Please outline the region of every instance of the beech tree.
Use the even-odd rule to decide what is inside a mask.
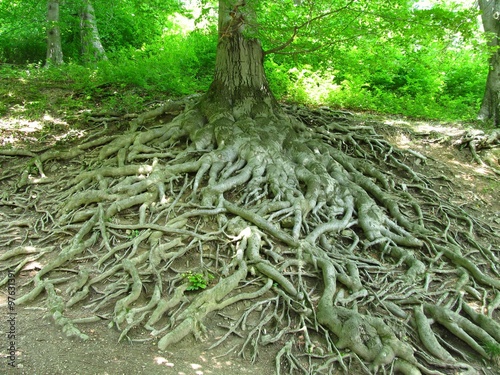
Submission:
[[[61,35],[59,23],[59,0],[48,0],[47,5],[47,51],[46,66],[55,65],[61,65],[63,62],[63,55],[61,41]]]
[[[49,232],[40,244],[60,235],[67,239],[60,252],[51,257],[33,278],[32,289],[16,300],[17,304],[28,303],[44,292],[54,318],[68,334],[87,339],[64,311],[83,301],[91,313],[90,319],[98,319],[106,310],[113,326],[121,331],[121,338],[134,335],[139,326],[150,331],[163,351],[189,335],[204,336],[206,318],[217,319],[216,312],[238,305],[232,326],[212,346],[218,346],[234,333],[244,337],[240,354],[255,360],[262,345],[277,344],[276,372],[315,374],[323,373],[396,372],[407,374],[474,371],[498,354],[500,325],[493,314],[499,299],[498,251],[483,242],[496,237],[486,225],[440,197],[441,186],[414,169],[429,160],[419,152],[399,149],[382,139],[371,124],[352,126],[349,113],[322,108],[309,111],[298,106],[280,105],[271,94],[263,67],[264,51],[257,37],[265,6],[292,22],[286,42],[273,47],[274,51],[307,46],[310,51],[328,38],[318,31],[336,22],[341,10],[350,13],[339,28],[352,31],[349,36],[354,39],[365,14],[383,22],[384,2],[276,2],[220,0],[218,41],[214,80],[206,94],[168,103],[133,119],[126,134],[103,136],[100,132],[90,135],[87,141],[67,151],[49,151],[33,156],[42,180],[54,191],[38,203],[36,212],[49,212],[36,224]],[[54,181],[44,175],[43,165],[57,159],[71,159],[85,156],[91,158],[85,169],[68,167],[68,181]],[[32,182],[27,171],[16,184],[16,191],[30,191]],[[66,272],[71,281],[64,293],[53,287]],[[81,260],[79,271],[68,273],[67,263]],[[173,120],[161,124],[156,118],[180,112]],[[4,261],[26,251],[21,248],[3,256]],[[40,257],[50,250],[39,248]],[[477,303],[490,313],[474,308]],[[453,343],[461,339],[461,348]]]
[[[91,62],[89,61],[107,60],[106,54],[101,42],[96,21],[94,9],[90,0],[82,0],[82,5],[80,9],[80,30],[82,54],[84,61]]]
[[[500,103],[499,99],[500,91],[500,54],[499,49],[500,23],[500,2],[496,0],[479,0],[479,4],[484,31],[489,34],[488,39],[488,45],[492,50],[489,62],[489,68],[484,96],[482,102],[478,117],[481,120],[493,120],[496,127],[500,127],[499,107]]]
[[[90,0],[81,0],[78,15],[80,19],[80,29],[81,49],[82,59],[87,62],[102,60],[106,60],[107,58],[105,51],[100,38],[96,21],[94,9]],[[59,14],[59,0],[49,0],[47,6],[47,55],[46,66],[59,65],[63,63],[63,58]]]

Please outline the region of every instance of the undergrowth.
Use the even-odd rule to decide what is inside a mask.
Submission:
[[[318,63],[314,64],[304,63],[292,65],[282,58],[269,59],[266,63],[266,69],[272,90],[279,98],[312,105],[327,105],[331,107],[365,111],[373,111],[389,114],[399,114],[416,118],[428,118],[448,121],[463,120],[471,121],[477,117],[483,94],[487,71],[486,59],[467,51],[448,52],[448,58],[443,58],[441,63],[430,62],[434,57],[430,54],[424,54],[414,57],[416,61],[398,60],[392,63],[375,58],[364,57],[361,52],[356,50],[342,60],[326,64]]]
[[[411,60],[393,57],[394,61],[382,62],[374,57],[363,57],[359,51],[346,51],[343,60],[324,62],[311,57],[310,64],[277,56],[268,56],[265,65],[272,91],[280,100],[315,106],[326,106],[357,111],[367,111],[449,121],[471,121],[476,118],[482,98],[487,67],[482,57],[469,51],[449,52],[447,58],[442,57],[442,65],[432,62],[433,55],[422,53],[414,55]],[[125,112],[137,112],[158,98],[177,97],[206,91],[211,81],[214,69],[216,37],[213,33],[194,32],[187,35],[169,35],[140,48],[128,47],[108,54],[109,60],[85,66],[76,61],[69,61],[61,67],[45,69],[42,62],[23,65],[0,65],[0,76],[4,81],[4,87],[1,94],[0,115],[12,113],[12,107],[28,96],[35,99],[23,102],[23,115],[36,114],[54,106],[70,110],[91,105],[101,110],[109,109]],[[43,89],[50,87],[65,87],[75,93],[65,102],[49,103],[42,97]]]

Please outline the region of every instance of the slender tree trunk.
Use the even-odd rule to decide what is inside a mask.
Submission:
[[[47,5],[47,49],[46,66],[57,65],[61,65],[63,62],[63,56],[61,42],[61,35],[59,25],[59,0],[48,0]]]
[[[80,13],[80,25],[81,45],[83,60],[86,62],[93,62],[101,60],[108,60],[103,46],[102,45],[98,31],[94,9],[90,1],[91,0],[83,0],[82,7]]]
[[[493,35],[487,44],[494,49],[489,60],[489,70],[482,104],[478,115],[478,119],[483,120],[493,120],[496,127],[500,127],[500,119],[499,108],[500,102],[499,98],[500,92],[500,53],[498,49],[499,45],[500,31],[500,0],[479,0],[479,6],[482,13],[481,15],[484,31]]]
[[[248,114],[255,111],[256,103],[265,104],[267,109],[276,110],[278,105],[269,88],[263,65],[263,51],[259,40],[247,38],[242,33],[247,24],[248,11],[244,1],[220,0],[219,5],[219,42],[217,47],[216,64],[214,79],[207,93],[206,98],[212,108],[210,112],[243,111],[237,115]]]

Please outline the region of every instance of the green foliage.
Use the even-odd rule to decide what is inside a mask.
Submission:
[[[135,230],[127,231],[128,235],[128,238],[131,239],[137,238],[140,234],[140,231],[136,229]]]
[[[477,45],[485,44],[478,35],[477,9],[463,7],[451,2],[434,2],[433,6],[420,8],[407,1],[385,2],[352,2],[338,1],[300,2],[302,6],[295,6],[297,2],[260,2],[258,16],[262,28],[258,35],[266,48],[283,56],[272,55],[266,66],[271,87],[280,98],[312,104],[325,104],[337,107],[402,114],[411,116],[447,119],[472,119],[476,116],[483,93],[487,71],[487,52],[485,48],[477,49]],[[288,37],[293,37],[290,44],[284,43]],[[303,55],[301,51],[313,51]]]
[[[95,78],[102,82],[107,81],[126,85],[130,85],[164,91],[172,95],[183,95],[198,91],[206,90],[212,78],[215,60],[215,47],[216,39],[214,35],[199,32],[186,35],[168,35],[152,45],[145,45],[139,49],[129,48],[110,55],[110,61],[102,62],[95,71]]]
[[[125,109],[126,104],[130,104],[128,111],[140,110],[139,106],[144,104],[147,94],[143,91],[148,90],[152,93],[160,91],[169,96],[179,96],[207,90],[212,78],[214,69],[216,36],[214,34],[198,32],[185,35],[170,35],[166,36],[153,45],[145,45],[142,49],[127,48],[114,53],[108,53],[109,60],[100,62],[92,66],[82,66],[72,60],[60,67],[47,70],[40,67],[41,64],[29,64],[26,69],[25,77],[29,79],[40,79],[53,82],[63,81],[72,83],[82,95],[74,98],[81,100],[98,100],[104,96],[111,97]],[[129,99],[129,103],[113,90],[113,86],[121,87],[120,93],[126,87],[138,94]]]
[[[468,48],[467,43],[463,43],[463,48],[450,47],[443,43],[436,43],[426,46],[415,45],[401,46],[386,44],[376,40],[371,43],[361,46],[347,46],[329,54],[327,64],[323,61],[314,65],[283,57],[273,57],[266,65],[271,87],[279,98],[316,105],[325,104],[332,106],[357,110],[370,110],[388,113],[398,113],[415,117],[426,117],[450,120],[462,119],[471,121],[477,114],[483,93],[487,71],[487,57],[484,52]]]
[[[202,289],[206,289],[210,281],[214,279],[213,275],[209,273],[208,272],[206,276],[201,273],[196,273],[188,272],[181,275],[187,280],[189,284],[187,288],[188,291],[198,290]]]
[[[292,89],[292,83],[290,77],[289,70],[293,68],[289,63],[281,61],[276,63],[274,56],[271,56],[265,60],[264,63],[265,72],[269,82],[270,88],[274,95],[278,98],[285,98]]]
[[[124,0],[118,1],[98,0],[92,0],[95,11],[100,36],[106,50],[115,51],[130,47],[139,48],[144,44],[161,37],[172,13],[177,12],[184,12],[179,1],[175,0],[151,0],[146,3],[139,0]],[[45,42],[47,2],[38,0],[22,0],[18,1],[0,1],[0,61],[18,64],[36,62],[44,59],[46,52]],[[79,61],[81,48],[79,11],[82,5],[81,0],[68,0],[60,3],[60,24],[63,51],[65,58]]]
[[[34,1],[29,2],[13,1],[0,1],[0,63],[5,62],[17,64],[36,61],[45,58],[46,50],[44,25],[46,14],[45,2],[42,7]]]

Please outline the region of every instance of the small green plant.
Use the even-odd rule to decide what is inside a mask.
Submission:
[[[134,230],[132,230],[128,232],[128,237],[129,239],[133,239],[139,236],[140,235],[140,231],[136,229]]]
[[[186,279],[187,279],[189,284],[187,288],[188,291],[193,290],[206,289],[206,288],[210,282],[210,281],[214,279],[213,275],[209,273],[206,276],[200,273],[196,273],[188,272],[181,275]]]
[[[35,164],[31,163],[26,166],[26,168],[27,170],[30,175],[34,175],[39,173],[38,167]]]

